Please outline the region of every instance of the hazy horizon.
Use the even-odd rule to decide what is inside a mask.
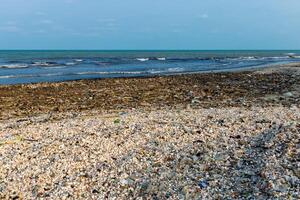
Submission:
[[[91,49],[93,48],[89,49],[54,49],[51,48],[47,49],[23,49],[19,48],[21,49],[0,49],[0,51],[290,51],[288,50],[295,51],[300,51],[300,47],[299,49]]]

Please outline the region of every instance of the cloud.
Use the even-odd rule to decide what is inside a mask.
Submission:
[[[4,23],[7,25],[12,26],[13,26],[17,24],[17,22],[13,21],[8,21]]]
[[[47,19],[42,19],[44,20],[40,20],[39,23],[42,24],[51,24],[55,23],[51,20]]]
[[[42,34],[47,33],[47,31],[43,29],[40,29],[35,31],[33,32],[36,33]]]
[[[209,18],[208,14],[201,14],[203,15],[199,15],[198,18],[205,19]]]
[[[178,29],[173,29],[172,32],[175,33],[179,33],[184,32],[182,30]]]
[[[102,23],[105,22],[116,22],[117,20],[113,18],[100,18],[102,19],[98,19],[97,21]]]
[[[65,3],[74,3],[76,1],[74,0],[65,0]]]
[[[92,35],[97,35],[109,32],[113,32],[118,30],[120,29],[116,26],[97,26],[99,27],[95,26],[97,27],[91,27],[86,30],[88,31],[84,31],[83,35],[84,34],[88,34],[89,35],[94,34]]]
[[[36,13],[35,11],[35,15],[42,16],[48,15],[46,13],[41,11],[37,11]]]
[[[0,31],[7,32],[16,32],[14,33],[19,32],[22,30],[18,27],[13,25],[6,25],[4,26],[0,26]]]
[[[98,25],[94,26],[95,27],[91,27],[88,29],[95,31],[114,31],[119,29],[119,24],[116,19],[112,18],[100,18],[102,19],[97,19]]]

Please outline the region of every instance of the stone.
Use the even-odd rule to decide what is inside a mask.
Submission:
[[[198,186],[202,189],[204,189],[208,187],[209,185],[209,184],[206,180],[202,180],[198,182]]]
[[[292,92],[287,92],[283,94],[283,96],[288,97],[293,97],[294,96]]]

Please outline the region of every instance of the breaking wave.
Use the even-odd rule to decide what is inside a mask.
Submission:
[[[24,68],[28,68],[29,66],[25,64],[7,64],[3,65],[0,65],[0,68],[13,69]]]
[[[148,61],[149,61],[149,58],[137,58],[136,60],[143,62]]]

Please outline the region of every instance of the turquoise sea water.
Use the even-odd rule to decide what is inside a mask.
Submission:
[[[84,79],[145,76],[164,75],[184,73],[192,73],[214,71],[229,71],[242,68],[257,67],[282,63],[300,62],[300,51],[295,51],[292,50],[288,51],[0,51],[0,84],[12,84],[62,81]]]

